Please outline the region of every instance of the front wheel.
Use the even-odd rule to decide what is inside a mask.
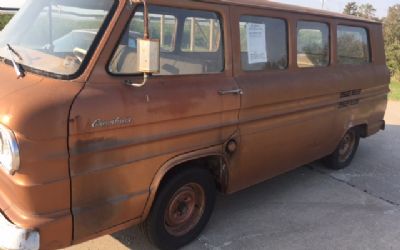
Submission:
[[[189,243],[197,238],[206,225],[214,208],[216,193],[215,183],[212,175],[207,170],[198,168],[186,169],[167,179],[165,183],[161,186],[148,218],[143,224],[142,228],[150,241],[160,249],[177,249]]]
[[[350,129],[344,136],[335,152],[329,156],[325,158],[325,162],[328,167],[335,170],[339,170],[348,167],[351,163],[357,151],[359,145],[360,137],[357,129]]]

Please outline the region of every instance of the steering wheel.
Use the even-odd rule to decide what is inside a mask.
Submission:
[[[76,58],[77,58],[80,63],[82,63],[84,59],[87,54],[87,50],[77,47],[73,49],[73,53]]]

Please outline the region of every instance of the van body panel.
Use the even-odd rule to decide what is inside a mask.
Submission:
[[[56,248],[71,244],[72,236],[68,232],[72,232],[72,222],[70,208],[70,186],[67,139],[69,110],[72,100],[82,87],[82,84],[53,80],[28,73],[23,79],[17,79],[13,68],[7,65],[0,65],[1,77],[0,94],[1,92],[0,119],[4,125],[13,130],[20,148],[20,170],[13,176],[0,169],[0,197],[1,211],[16,225],[27,228],[41,228],[41,247]]]
[[[200,0],[198,1],[213,3],[224,3],[228,5],[234,6],[251,7],[255,9],[264,10],[268,11],[269,10],[279,12],[285,12],[291,14],[301,14],[309,16],[317,16],[325,18],[335,18],[344,20],[349,21],[361,21],[364,23],[378,23],[380,22],[359,17],[352,15],[348,15],[330,11],[300,6],[293,4],[289,4],[281,3],[273,1],[257,0],[249,0],[245,1],[239,0]]]
[[[146,199],[148,195],[150,185],[156,173],[162,164],[175,156],[213,145],[222,145],[236,131],[237,115],[233,96],[225,98],[217,94],[220,89],[235,87],[235,81],[226,81],[226,77],[216,76],[214,80],[210,77],[190,77],[190,82],[184,77],[167,83],[153,79],[143,88],[137,89],[124,85],[119,81],[107,79],[103,84],[88,84],[75,102],[72,112],[73,116],[79,116],[77,127],[71,127],[71,136],[70,140],[73,205],[73,210],[89,205],[94,209],[102,209],[99,205],[93,206],[94,202],[101,201],[105,202],[110,198],[115,198],[121,195],[129,196],[136,194]],[[91,125],[99,116],[106,120],[118,117],[129,117],[133,122],[129,126],[115,127],[93,133],[87,132]],[[125,220],[132,219],[143,214],[144,202],[131,203],[142,205],[136,209],[130,208]],[[76,230],[88,217],[79,222],[79,215],[74,215]],[[117,223],[111,224],[104,225],[104,229]],[[96,92],[95,96],[90,94],[91,90]],[[99,228],[97,224],[90,229]],[[150,101],[146,102],[148,93]],[[95,111],[89,107],[96,107]],[[79,229],[74,231],[79,234]],[[137,180],[134,176],[140,176]],[[99,213],[104,215],[106,211]],[[81,237],[86,235],[75,235]],[[103,221],[93,219],[98,222]]]
[[[237,191],[323,157],[333,152],[346,131],[353,126],[364,124],[379,124],[383,119],[386,107],[388,88],[388,73],[382,53],[373,53],[371,60],[376,63],[359,66],[344,66],[336,65],[336,56],[331,58],[329,67],[304,68],[300,69],[291,63],[286,70],[243,71],[240,63],[242,59],[240,44],[234,42],[235,79],[243,92],[239,117],[239,126],[241,141],[239,149],[231,164],[229,192]],[[240,37],[239,27],[240,17],[246,15],[275,18],[283,18],[289,21],[287,31],[288,35],[289,61],[296,62],[297,52],[296,47],[296,28],[294,24],[301,20],[328,23],[332,34],[330,38],[331,55],[336,55],[336,50],[331,49],[336,46],[335,22],[319,17],[306,15],[244,7],[233,8],[231,19],[234,24],[232,30],[232,37]],[[371,47],[382,47],[382,40],[371,42]],[[373,25],[370,36],[379,36],[375,27],[380,25]],[[340,22],[349,25],[355,25],[354,21],[346,22]],[[346,96],[347,91],[355,95]]]

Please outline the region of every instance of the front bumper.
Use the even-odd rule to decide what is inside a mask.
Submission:
[[[40,236],[39,232],[32,230],[25,229],[18,227],[7,220],[4,215],[0,213],[0,249],[13,250],[38,250],[40,247]]]

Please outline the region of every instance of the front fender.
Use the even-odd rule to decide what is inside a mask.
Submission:
[[[155,175],[149,189],[149,196],[144,209],[142,216],[142,222],[146,219],[149,214],[154,201],[156,197],[157,192],[164,178],[171,170],[180,165],[186,162],[192,161],[194,160],[212,156],[220,157],[225,163],[229,162],[224,154],[223,145],[218,145],[194,151],[180,155],[173,158],[164,163],[159,169]]]

